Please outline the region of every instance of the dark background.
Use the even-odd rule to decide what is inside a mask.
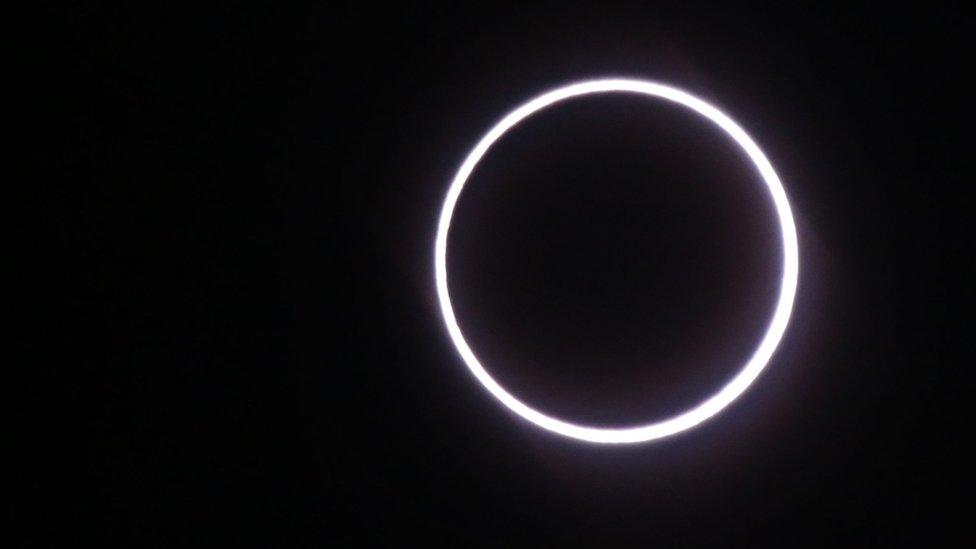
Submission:
[[[275,4],[186,9],[99,4],[47,7],[22,55],[28,62],[32,195],[39,207],[21,231],[32,252],[16,289],[31,302],[21,319],[33,337],[21,340],[38,381],[14,419],[28,430],[30,498],[13,503],[15,516],[45,521],[25,537],[26,545],[51,546],[57,537],[135,547],[197,545],[323,546],[445,541],[456,546],[662,546],[940,545],[962,532],[969,478],[959,440],[968,428],[962,398],[972,364],[955,317],[969,299],[970,156],[962,146],[965,17],[950,4],[913,9],[829,7],[580,6],[548,3],[494,7],[344,6],[286,9]],[[622,447],[590,445],[542,432],[502,408],[469,375],[442,327],[433,286],[432,251],[439,205],[455,170],[479,137],[508,110],[540,92],[581,79],[609,75],[671,82],[719,106],[744,126],[779,170],[800,231],[801,274],[793,320],[768,369],[738,401],[699,428],[655,443]],[[488,154],[459,202],[448,262],[459,319],[475,350],[504,385],[543,410],[592,424],[638,424],[680,411],[720,387],[750,355],[772,310],[781,258],[771,205],[742,153],[706,122],[672,106],[627,95],[570,101],[527,121]]]

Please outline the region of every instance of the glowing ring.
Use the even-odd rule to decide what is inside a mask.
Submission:
[[[654,82],[618,79],[608,79],[576,83],[545,93],[510,112],[485,135],[468,155],[456,174],[444,200],[435,243],[435,279],[440,306],[448,332],[462,359],[480,383],[496,398],[518,415],[540,427],[568,437],[596,443],[632,443],[648,441],[675,434],[695,426],[718,413],[744,392],[766,366],[785,331],[792,310],[798,278],[798,247],[795,225],[785,191],[770,162],[746,132],[728,116],[704,101],[676,88]],[[760,344],[741,371],[722,389],[695,407],[671,418],[642,426],[623,428],[606,428],[578,425],[543,414],[520,401],[498,384],[483,367],[465,340],[456,320],[448,292],[446,262],[447,238],[454,209],[463,187],[476,165],[492,145],[510,129],[532,114],[564,99],[603,92],[632,92],[669,100],[695,111],[720,127],[746,152],[766,183],[776,208],[782,235],[784,260],[779,299],[772,319]]]

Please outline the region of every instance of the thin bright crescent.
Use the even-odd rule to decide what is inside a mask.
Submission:
[[[678,433],[693,427],[718,413],[743,393],[767,365],[783,335],[791,315],[797,285],[799,264],[796,228],[786,193],[772,165],[750,136],[727,115],[708,103],[682,90],[656,82],[625,79],[603,79],[576,83],[547,92],[529,101],[508,114],[483,136],[459,168],[448,190],[439,220],[435,245],[435,278],[438,297],[445,325],[460,356],[479,382],[499,401],[521,417],[542,428],[572,438],[595,443],[617,444],[646,442]],[[692,408],[665,420],[635,427],[607,428],[574,424],[545,414],[520,401],[495,381],[484,368],[466,341],[457,322],[450,298],[446,263],[447,243],[451,221],[457,201],[469,176],[490,147],[509,130],[534,113],[565,99],[579,96],[611,92],[638,93],[675,102],[704,116],[725,131],[747,154],[763,178],[774,202],[781,231],[784,262],[778,302],[764,336],[751,357],[735,377],[718,392]]]

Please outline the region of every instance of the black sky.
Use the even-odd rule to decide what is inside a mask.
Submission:
[[[97,5],[49,7],[31,48],[33,194],[40,206],[24,233],[40,260],[28,262],[26,286],[35,298],[26,348],[40,380],[17,419],[31,427],[33,498],[14,510],[54,525],[31,533],[27,545],[50,546],[55,535],[139,547],[196,545],[335,546],[445,541],[458,546],[663,546],[937,545],[963,530],[964,509],[952,500],[969,485],[958,441],[969,430],[962,400],[972,362],[957,315],[971,299],[969,157],[962,147],[965,18],[950,4],[904,11],[809,4],[792,8],[543,4],[534,6],[430,7],[228,5],[209,9]],[[502,114],[541,91],[582,79],[610,75],[671,82],[717,105],[743,124],[777,168],[794,207],[801,247],[801,276],[793,320],[772,362],[748,392],[713,421],[658,443],[609,448],[567,440],[530,426],[495,402],[467,372],[442,327],[433,284],[433,242],[441,199],[466,152]],[[572,101],[533,118],[492,150],[460,199],[449,264],[462,326],[493,374],[529,402],[566,417],[599,424],[631,424],[666,416],[711,393],[747,358],[770,314],[781,261],[772,209],[747,161],[714,128],[680,109],[631,96]]]

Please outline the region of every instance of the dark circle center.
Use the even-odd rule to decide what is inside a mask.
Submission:
[[[470,176],[455,210],[448,245],[448,271],[453,307],[466,340],[492,377],[523,402],[539,410],[573,422],[615,426],[645,424],[681,413],[719,390],[740,370],[761,340],[777,301],[783,261],[775,209],[760,175],[740,147],[711,121],[679,105],[634,94],[617,93],[569,99],[530,116],[495,143]]]

